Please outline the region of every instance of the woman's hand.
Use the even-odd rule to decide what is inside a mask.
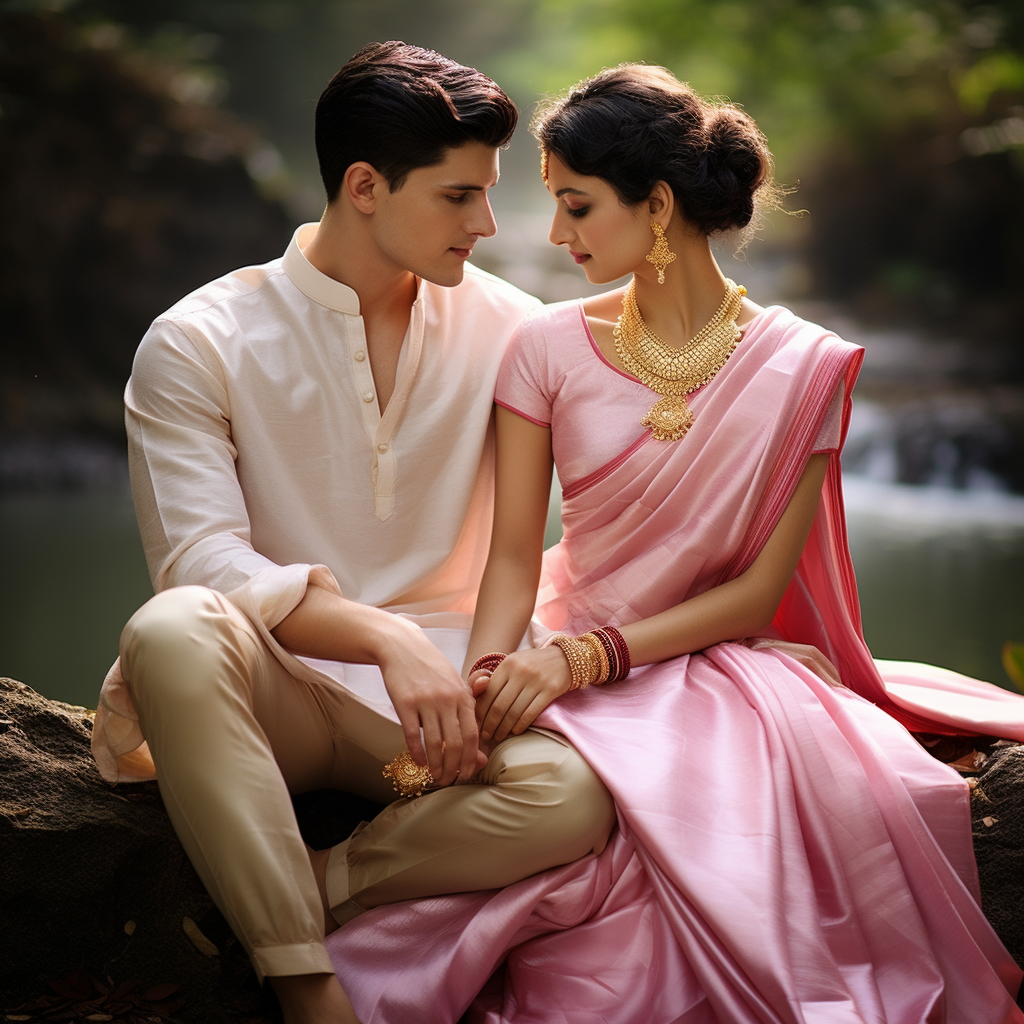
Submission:
[[[476,715],[482,741],[497,743],[511,735],[520,735],[550,703],[570,689],[571,673],[567,659],[560,649],[554,646],[521,651],[508,655],[490,675],[483,669],[471,674],[468,681],[476,697]]]

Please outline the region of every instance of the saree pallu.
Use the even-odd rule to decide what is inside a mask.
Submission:
[[[329,937],[327,945],[342,982],[363,1021],[500,1024],[1007,1024],[1024,1020],[1013,999],[1022,976],[979,910],[966,786],[957,774],[924,752],[906,729],[990,731],[1021,735],[1024,701],[993,687],[946,673],[894,665],[881,676],[861,638],[855,583],[845,541],[838,457],[834,451],[807,550],[767,635],[721,645],[636,670],[623,683],[569,693],[547,709],[536,724],[566,735],[598,772],[617,800],[619,826],[603,853],[525,880],[502,891],[441,897],[372,910]],[[723,372],[690,400],[697,420],[681,443],[661,444],[644,435],[597,469],[563,483],[563,541],[547,553],[532,634],[538,643],[550,632],[633,622],[732,579],[751,565],[789,502],[837,391],[843,394],[843,436],[861,351],[775,307],[758,317]],[[583,331],[577,307],[561,306],[527,324],[519,352],[548,351]],[[549,422],[574,412],[556,406]],[[544,367],[554,381],[563,379],[557,366]]]

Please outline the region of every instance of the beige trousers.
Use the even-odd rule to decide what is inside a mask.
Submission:
[[[324,946],[322,903],[291,804],[291,794],[334,786],[386,803],[395,796],[380,767],[405,747],[402,728],[336,690],[299,681],[275,658],[246,617],[219,593],[199,587],[180,587],[158,594],[132,617],[121,636],[122,667],[157,769],[159,786],[174,827],[206,887],[245,946],[260,977],[333,971]],[[530,731],[499,744],[473,784],[448,788],[411,800],[395,800],[372,822],[330,853],[327,893],[340,921],[376,905],[422,896],[500,887],[603,848],[616,818],[610,795],[580,755],[567,743],[545,733]]]

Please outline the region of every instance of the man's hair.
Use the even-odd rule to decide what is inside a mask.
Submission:
[[[399,190],[411,170],[443,162],[447,149],[475,141],[495,148],[508,144],[519,117],[514,103],[494,81],[475,69],[461,65],[433,51],[396,41],[364,45],[337,73],[320,96],[315,115],[315,139],[321,174],[329,203],[337,197],[346,170],[356,161],[366,161],[385,177],[391,191]]]

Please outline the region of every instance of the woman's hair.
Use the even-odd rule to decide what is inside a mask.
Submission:
[[[531,128],[545,154],[553,153],[577,174],[600,177],[610,185],[624,204],[633,206],[648,198],[658,180],[665,181],[671,188],[685,218],[708,234],[756,225],[755,214],[763,207],[777,207],[784,192],[773,182],[773,161],[766,140],[753,119],[735,104],[707,100],[662,67],[624,63],[577,84],[566,96],[544,103],[534,117]]]
[[[496,83],[476,69],[463,66],[433,51],[397,41],[364,45],[335,75],[319,98],[315,118],[315,140],[321,175],[329,203],[336,198],[346,171],[356,161],[366,161],[384,176],[392,192],[399,189],[412,169],[442,163],[448,149],[473,141],[500,148],[509,142],[519,115],[514,103]]]

